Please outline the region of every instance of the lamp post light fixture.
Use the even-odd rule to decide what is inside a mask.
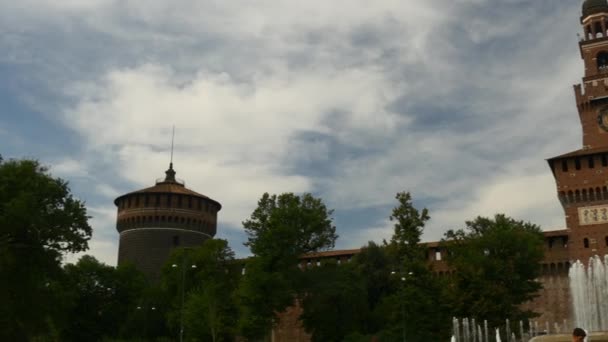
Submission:
[[[180,313],[180,333],[179,342],[183,342],[184,326],[183,315],[185,292],[186,259],[185,254],[182,258],[182,262],[181,265],[173,264],[170,266],[173,268],[181,268],[181,283],[180,290],[181,294]],[[189,267],[196,270],[197,266],[193,264]]]

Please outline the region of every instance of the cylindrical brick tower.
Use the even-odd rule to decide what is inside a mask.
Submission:
[[[221,207],[220,203],[208,197],[186,188],[184,182],[177,180],[171,163],[164,179],[157,180],[155,186],[122,195],[115,199],[114,203],[117,207],[117,230],[120,234],[118,258],[118,265],[128,262],[133,264],[150,278],[154,280],[158,278],[161,268],[174,248],[199,246],[206,240],[212,238],[216,234],[217,220],[217,214]]]

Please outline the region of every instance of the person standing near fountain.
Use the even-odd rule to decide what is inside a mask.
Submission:
[[[577,327],[577,328],[574,329],[572,336],[572,341],[575,342],[583,342],[586,336],[586,332],[582,329]]]

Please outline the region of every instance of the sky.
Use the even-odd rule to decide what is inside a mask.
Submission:
[[[68,180],[73,194],[85,202],[94,232],[88,253],[108,264],[116,265],[118,242],[114,199],[121,194],[153,185],[169,166],[172,126],[175,130],[174,168],[189,188],[213,198],[223,205],[218,217],[218,238],[227,239],[239,257],[249,255],[241,222],[249,217],[262,193],[309,192],[321,198],[331,208],[338,235],[337,249],[357,248],[371,241],[381,242],[392,235],[391,213],[397,192],[410,191],[416,207],[430,210],[423,241],[439,240],[448,229],[461,228],[467,220],[501,213],[540,225],[545,231],[566,228],[547,158],[581,148],[581,132],[572,87],[584,74],[578,46],[580,1],[564,0],[336,0],[332,1],[84,0],[0,0],[0,154],[6,159],[34,158],[51,167],[52,175]]]

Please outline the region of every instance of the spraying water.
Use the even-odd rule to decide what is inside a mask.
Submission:
[[[606,265],[608,265],[608,255],[604,256],[604,261],[597,255],[590,258],[587,268],[582,262],[578,261],[571,266],[569,273],[572,300],[574,311],[574,317],[576,326],[584,327],[590,331],[604,331],[608,330],[608,297],[608,275],[606,271]]]

